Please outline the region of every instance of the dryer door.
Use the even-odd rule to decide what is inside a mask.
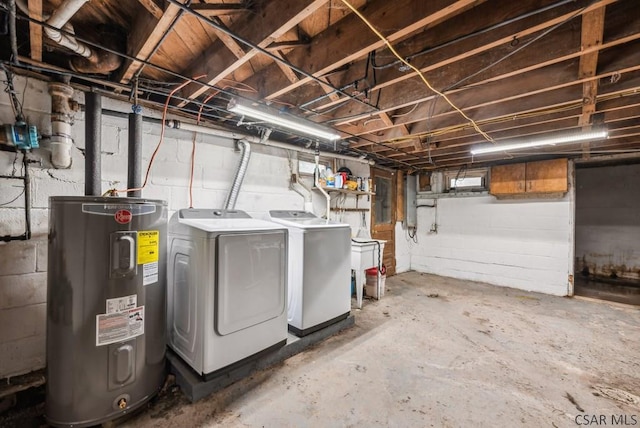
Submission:
[[[285,310],[286,288],[286,265],[287,261],[286,246],[287,232],[282,230],[274,231],[221,234],[217,237],[216,278],[216,305],[215,330],[220,335],[227,335],[282,315]]]

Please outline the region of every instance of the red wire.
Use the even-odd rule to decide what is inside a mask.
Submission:
[[[196,148],[196,137],[195,132],[192,141],[191,165],[190,168],[189,193],[189,208],[193,208],[193,192],[192,192],[194,173],[195,156]],[[204,105],[212,98],[217,94],[217,92],[208,96],[203,102],[200,107],[197,118],[197,124],[200,124],[201,116],[203,109]]]
[[[156,156],[164,140],[165,130],[165,122],[167,114],[169,104],[172,97],[176,92],[184,87],[190,83],[190,81],[185,81],[171,91],[166,100],[164,105],[162,117],[161,130],[159,141],[150,159],[145,176],[145,179],[142,186],[138,188],[127,189],[123,190],[115,190],[116,193],[135,191],[142,190],[146,187],[152,166]],[[207,75],[201,75],[193,78],[196,80],[206,76]]]

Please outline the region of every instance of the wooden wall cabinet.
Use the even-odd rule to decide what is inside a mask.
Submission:
[[[495,166],[491,168],[491,172],[490,193],[497,196],[506,195],[537,194],[564,193],[568,191],[568,159],[554,159],[552,160],[542,161],[505,165]]]

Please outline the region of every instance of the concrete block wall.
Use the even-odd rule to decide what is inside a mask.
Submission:
[[[0,379],[45,367],[46,289],[48,213],[48,197],[56,195],[82,195],[84,190],[84,114],[77,112],[72,130],[75,146],[72,150],[73,167],[65,171],[48,168],[49,151],[38,149],[28,156],[42,162],[42,166],[34,165],[30,170],[32,176],[31,193],[33,238],[29,241],[0,244]],[[289,189],[290,170],[286,150],[253,145],[251,161],[236,207],[258,217],[271,209],[303,209],[303,198]],[[222,207],[240,158],[232,140],[197,134],[196,138],[196,154],[193,195],[195,207],[207,208]],[[193,133],[167,129],[164,142],[157,156],[143,197],[167,200],[171,212],[188,206],[188,184]],[[128,119],[104,115],[102,126],[102,190],[126,187]],[[37,125],[43,135],[50,134],[50,100],[45,82],[16,76],[15,85],[21,99],[24,90],[24,111],[29,123]],[[0,235],[21,234],[24,230],[23,198],[8,205],[1,206],[21,192],[20,182],[0,181]],[[145,170],[160,135],[160,127],[145,122],[143,130],[143,170]],[[0,151],[0,175],[12,174],[16,159],[16,173],[20,175],[21,155]],[[6,92],[0,94],[0,123],[14,123],[14,117]],[[130,105],[103,97],[103,109],[130,112]],[[369,176],[369,165],[340,161],[357,175]],[[345,213],[339,217],[356,231],[360,224],[358,213]],[[322,216],[325,212],[325,199],[313,192],[314,212]],[[355,207],[355,198],[349,197],[344,206]],[[144,115],[160,117],[160,112],[145,110]],[[76,93],[75,98],[81,105],[84,101],[83,93]],[[361,198],[358,205],[363,208],[368,202]]]
[[[529,199],[501,201],[490,195],[462,197],[442,197],[437,199],[418,199],[418,205],[437,205],[437,208],[426,207],[418,208],[418,230],[417,243],[411,243],[411,270],[470,280],[563,296],[572,292],[573,217],[572,196],[568,194],[561,199],[535,200]]]
[[[640,280],[640,198],[638,198],[638,183],[640,183],[640,164],[576,169],[576,272],[587,270],[592,275],[608,277],[612,276],[632,280]]]

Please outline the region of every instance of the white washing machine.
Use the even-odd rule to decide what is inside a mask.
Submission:
[[[286,298],[287,294],[287,229],[271,222],[254,219],[240,210],[181,209],[173,215],[169,224],[168,309],[169,346],[197,372],[206,379],[230,369],[247,360],[284,345],[287,338]]]
[[[299,336],[306,335],[345,318],[349,315],[351,306],[351,239],[350,225],[332,222],[318,218],[314,214],[303,211],[278,210],[269,212],[270,220],[285,226],[289,229],[288,314],[289,331]]]

